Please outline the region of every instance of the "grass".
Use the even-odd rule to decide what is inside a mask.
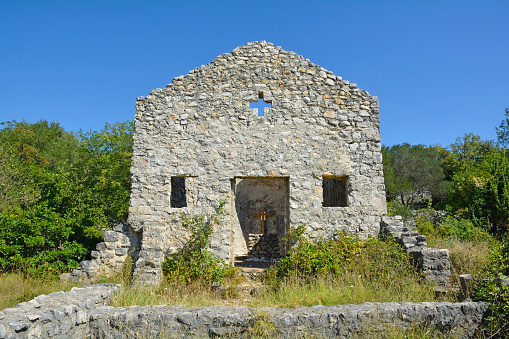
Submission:
[[[373,239],[363,245],[354,243],[357,250],[347,255],[336,267],[336,274],[317,273],[305,276],[293,273],[281,278],[277,274],[286,274],[291,268],[293,272],[312,267],[319,259],[313,257],[308,266],[298,268],[294,266],[305,261],[301,255],[294,255],[290,260],[276,267],[265,275],[264,280],[268,284],[257,293],[248,293],[261,285],[261,282],[240,284],[235,280],[231,285],[227,283],[223,285],[228,287],[215,289],[209,284],[197,282],[188,285],[164,282],[157,286],[147,287],[129,286],[128,276],[123,277],[128,280],[118,281],[125,287],[113,297],[112,306],[151,305],[166,305],[199,306],[212,305],[245,306],[257,308],[266,307],[286,307],[345,304],[360,304],[366,302],[397,302],[456,301],[453,294],[436,297],[433,286],[425,282],[421,274],[417,273],[410,263],[408,256],[402,252],[401,248],[395,242],[383,242]],[[297,253],[307,255],[309,248],[305,244]],[[338,254],[326,252],[327,256],[337,256]],[[338,241],[349,242],[349,237]]]
[[[453,294],[437,299],[431,286],[427,284],[417,275],[394,274],[390,271],[384,272],[385,275],[373,277],[361,269],[359,264],[359,269],[350,269],[337,276],[322,275],[311,279],[301,279],[295,276],[287,277],[275,288],[259,288],[261,283],[245,283],[229,288],[212,288],[208,285],[198,282],[188,285],[164,282],[157,286],[139,287],[130,285],[128,272],[121,272],[116,276],[108,279],[102,278],[97,282],[114,281],[123,285],[123,289],[112,299],[112,306],[149,305],[177,305],[199,307],[197,306],[216,305],[259,307],[286,307],[343,304],[359,304],[365,302],[391,302],[456,301]],[[489,241],[474,241],[435,237],[428,240],[429,246],[450,249],[453,283],[457,284],[459,274],[469,273],[479,276],[487,262],[491,245]],[[43,280],[16,273],[0,274],[0,309],[14,306],[20,302],[27,301],[39,295],[69,289],[76,284],[51,280]],[[249,293],[256,288],[261,292],[253,294]]]
[[[428,247],[443,248],[449,249],[450,255],[452,281],[453,285],[459,285],[459,275],[466,274],[471,274],[475,277],[480,277],[485,269],[494,245],[494,240],[463,240],[452,237],[440,237],[430,236],[428,239]]]
[[[436,298],[432,286],[424,283],[417,278],[403,281],[388,278],[384,281],[368,281],[354,272],[347,272],[340,277],[324,276],[306,280],[295,277],[288,278],[277,288],[268,288],[254,294],[250,293],[254,286],[246,285],[240,285],[236,288],[215,290],[198,283],[185,286],[181,285],[162,283],[158,286],[148,287],[130,286],[123,289],[113,297],[111,306],[152,305],[176,305],[197,307],[202,306],[222,305],[231,306],[244,306],[256,308],[267,307],[286,307],[345,304],[360,304],[366,302],[395,302],[454,301],[453,296],[449,295],[444,297]]]
[[[43,280],[35,277],[31,277],[20,273],[2,273],[0,276],[0,310],[17,305],[18,303],[28,301],[42,294],[48,294],[54,292],[66,290],[79,285],[75,283],[63,282],[56,280],[47,279]]]
[[[431,285],[425,283],[419,274],[408,274],[407,269],[398,264],[386,271],[381,268],[391,265],[386,265],[383,248],[379,246],[365,249],[354,258],[359,261],[352,265],[346,265],[347,269],[339,275],[319,275],[312,278],[289,276],[276,286],[260,288],[262,283],[243,282],[238,286],[234,284],[229,288],[211,288],[210,284],[198,281],[188,285],[164,282],[157,286],[148,286],[131,285],[129,263],[123,271],[112,277],[99,277],[96,282],[114,282],[122,284],[123,289],[112,297],[111,307],[141,305],[176,305],[196,307],[205,306],[244,306],[256,308],[269,307],[286,307],[345,304],[358,304],[366,302],[404,302],[457,301],[454,294],[436,297]],[[467,273],[480,275],[487,261],[491,246],[491,241],[474,241],[452,238],[429,237],[428,241],[429,247],[450,248],[453,282],[457,282],[457,275]],[[29,300],[38,295],[69,289],[77,284],[29,277],[18,273],[0,274],[0,309],[14,306],[20,302]],[[407,329],[389,326],[383,330],[377,326],[367,332],[358,333],[358,338],[457,338],[453,335],[446,335],[428,326],[420,324]],[[278,338],[269,320],[261,317],[247,337],[266,338]],[[310,333],[302,338],[320,338],[320,334]],[[259,288],[257,293],[249,293],[255,288]]]
[[[454,301],[450,295],[436,299],[432,286],[424,283],[418,277],[396,280],[391,278],[376,280],[367,279],[354,271],[348,271],[340,276],[322,276],[309,280],[305,280],[295,277],[288,278],[276,289],[271,289],[250,301],[250,307],[288,307],[322,305],[353,304],[360,304],[366,302],[397,302]]]

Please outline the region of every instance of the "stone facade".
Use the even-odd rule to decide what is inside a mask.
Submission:
[[[188,232],[181,226],[180,215],[211,214],[221,201],[226,203],[223,225],[214,232],[211,248],[215,254],[232,263],[235,257],[247,254],[249,234],[261,233],[260,222],[252,215],[263,210],[274,215],[266,217],[264,233],[275,233],[281,240],[292,225],[305,224],[309,238],[325,237],[338,230],[356,233],[363,237],[379,234],[381,216],[386,214],[385,193],[380,142],[378,100],[356,86],[296,54],[262,41],[249,43],[217,57],[211,63],[192,70],[189,74],[177,77],[166,88],[153,90],[149,96],[137,98],[132,167],[132,189],[128,222],[135,231],[141,233],[141,245],[134,272],[147,281],[159,281],[163,257],[183,246]],[[250,103],[261,100],[272,105],[259,111],[250,107]],[[281,255],[285,254],[288,246],[280,241]]]

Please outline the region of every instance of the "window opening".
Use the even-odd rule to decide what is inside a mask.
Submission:
[[[250,102],[250,108],[256,108],[257,110],[257,115],[259,116],[263,116],[264,108],[271,108],[272,106],[272,101],[270,100],[266,100],[268,101],[263,100],[263,92],[259,92],[258,95],[258,101],[254,102]]]
[[[170,207],[174,208],[178,208],[187,207],[186,186],[186,182],[185,177],[171,177],[171,190],[170,203]]]
[[[348,176],[343,176],[341,177],[323,177],[323,207],[347,207],[347,198],[348,194],[347,189]]]

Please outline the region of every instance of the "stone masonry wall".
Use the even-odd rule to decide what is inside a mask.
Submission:
[[[277,234],[266,233],[268,234],[249,234],[248,249],[248,258],[250,259],[254,258],[261,259],[277,259],[281,257],[280,250],[280,242]]]
[[[451,281],[449,249],[439,249],[427,247],[426,236],[422,235],[408,227],[405,227],[401,216],[391,217],[382,217],[381,232],[383,236],[393,236],[411,256],[417,268],[423,272],[427,281],[435,282],[437,286],[445,288],[450,287]]]
[[[72,273],[65,273],[61,275],[61,279],[76,281],[85,281],[98,275],[109,275],[113,272],[121,270],[122,266],[128,257],[136,260],[141,243],[141,232],[136,232],[126,223],[120,223],[112,230],[105,231],[104,237],[104,241],[96,245],[96,250],[91,252],[91,260],[87,260],[80,262],[80,267],[72,271]]]
[[[235,194],[235,183],[240,179],[285,178],[284,211],[272,211],[284,218],[285,229],[278,231],[283,238],[289,227],[305,224],[309,238],[326,237],[338,228],[364,236],[379,234],[380,217],[386,214],[385,196],[379,127],[378,100],[348,81],[296,54],[262,41],[249,43],[217,57],[211,62],[174,79],[166,88],[153,90],[149,96],[137,98],[132,167],[132,190],[128,222],[135,230],[144,233],[135,273],[141,273],[146,281],[159,281],[161,263],[165,256],[181,247],[187,235],[180,222],[180,214],[211,214],[220,201],[227,202],[223,226],[215,230],[211,251],[225,259],[232,261],[236,250],[233,240],[247,241],[246,237],[239,236],[243,226],[236,213],[235,200],[243,198]],[[344,207],[323,207],[323,177],[340,178],[346,182]],[[171,207],[172,177],[182,177],[194,183],[189,191],[185,207]],[[261,117],[249,104],[259,100],[271,103],[272,108],[265,108]]]
[[[463,338],[471,337],[481,323],[487,304],[481,302],[445,303],[366,303],[359,305],[344,305],[283,308],[212,307],[150,306],[114,307],[106,306],[113,293],[119,285],[101,284],[79,288],[74,288],[69,292],[58,292],[47,295],[42,295],[30,301],[0,312],[0,339],[11,338],[213,338],[221,337],[246,338],[255,336],[260,333],[279,338],[301,338],[307,336],[319,337],[356,338],[367,337],[370,333],[385,332],[387,327],[407,328],[413,325],[429,325],[446,334]]]

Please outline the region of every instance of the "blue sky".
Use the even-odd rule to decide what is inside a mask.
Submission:
[[[0,0],[0,121],[23,120],[34,122],[42,118],[57,121],[67,130],[99,130],[106,124],[134,119],[136,97],[148,95],[151,90],[164,87],[174,78],[211,61],[216,57],[250,41],[265,40],[297,53],[377,96],[380,102],[382,143],[389,145],[404,143],[447,146],[466,133],[475,133],[486,139],[496,139],[495,127],[499,125],[509,104],[509,1],[320,1],[240,1],[146,1],[78,1],[52,1]]]

